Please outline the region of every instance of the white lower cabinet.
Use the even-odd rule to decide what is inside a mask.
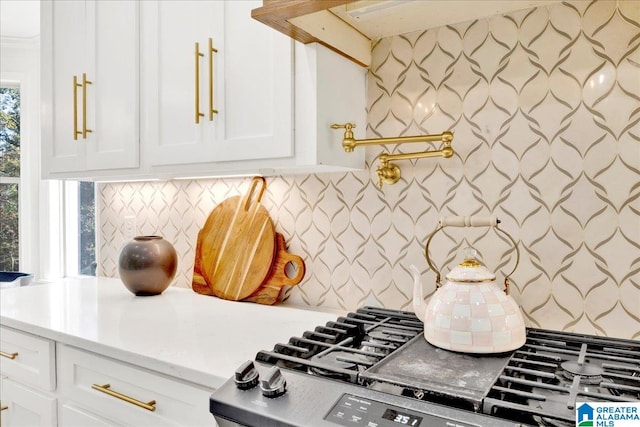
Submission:
[[[0,358],[1,390],[0,394],[1,418],[2,426],[10,427],[15,426],[57,426],[56,403],[56,398],[51,392],[55,390],[55,342],[6,327],[0,327]]]
[[[215,420],[209,412],[209,397],[213,389],[159,373],[128,363],[3,326],[0,330],[0,403],[2,408],[0,421],[2,427],[29,426],[78,426],[216,426]]]
[[[2,401],[2,406],[8,408],[2,412],[2,426],[10,427],[17,426],[34,427],[38,426],[47,427],[52,427],[57,425],[56,405],[56,398],[47,393],[41,392],[7,378],[2,378],[2,385],[3,392]]]
[[[208,409],[209,397],[213,390],[201,387],[145,370],[141,368],[63,345],[57,345],[57,365],[60,394],[91,412],[107,417],[118,423],[133,425],[176,426],[213,426],[215,422]]]
[[[44,390],[51,391],[55,389],[55,349],[53,341],[5,327],[0,327],[0,370],[3,375],[21,383]]]

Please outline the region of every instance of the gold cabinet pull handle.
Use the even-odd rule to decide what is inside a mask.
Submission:
[[[110,384],[101,385],[93,384],[91,388],[96,390],[134,405],[145,409],[152,412],[156,410],[155,406],[156,402],[154,399],[146,403],[138,400],[117,392],[110,389]]]
[[[199,107],[200,101],[200,83],[199,79],[200,71],[200,58],[205,55],[199,51],[199,44],[197,41],[195,44],[195,123],[198,124],[200,123],[200,117],[204,117],[204,113],[200,113]]]
[[[0,411],[3,411],[8,409],[8,406],[4,405],[5,406],[0,406]]]
[[[93,131],[87,128],[87,85],[94,83],[86,79],[86,73],[83,73],[82,87],[83,101],[83,129],[82,131],[83,139],[86,139],[87,133],[91,133]]]
[[[214,108],[214,79],[213,74],[214,70],[213,65],[213,54],[219,51],[213,47],[213,43],[212,38],[208,38],[208,43],[209,69],[209,120],[212,121],[215,113],[216,115],[218,112],[218,110]]]
[[[83,86],[78,81],[77,76],[73,75],[73,114],[74,130],[73,139],[76,140],[78,139],[78,135],[82,134],[82,132],[78,130],[78,123],[77,92],[77,88]]]
[[[18,352],[11,353],[7,353],[2,351],[0,351],[0,356],[13,360],[18,356]]]

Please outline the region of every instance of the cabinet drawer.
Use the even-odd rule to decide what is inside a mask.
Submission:
[[[44,393],[41,393],[5,377],[2,381],[2,389],[3,393],[2,406],[8,408],[2,412],[2,423],[8,426],[53,427],[57,425],[56,404],[56,399]]]
[[[2,351],[0,358],[0,373],[14,380],[46,390],[52,391],[56,388],[55,375],[55,342],[6,327],[0,327],[0,351]]]
[[[129,364],[71,347],[59,344],[57,350],[59,392],[70,400],[76,402],[89,410],[119,423],[130,425],[179,426],[211,426],[216,424],[209,410],[209,397],[213,390],[182,381]],[[108,394],[109,390],[117,395]]]

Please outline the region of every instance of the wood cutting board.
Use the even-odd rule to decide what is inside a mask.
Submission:
[[[305,274],[305,265],[303,259],[299,256],[287,252],[284,236],[280,233],[276,233],[276,242],[277,248],[272,267],[266,279],[259,289],[242,301],[249,301],[263,304],[272,305],[278,301],[283,288],[286,286],[295,286],[301,282]],[[289,263],[294,264],[296,273],[294,277],[289,277],[286,272],[286,268]]]
[[[277,249],[274,226],[267,211],[260,203],[267,182],[261,177],[257,177],[252,180],[251,187],[246,195],[232,197],[225,200],[214,209],[198,234],[192,285],[193,290],[202,294],[213,295],[230,300],[241,300],[253,294],[262,284],[269,274]]]

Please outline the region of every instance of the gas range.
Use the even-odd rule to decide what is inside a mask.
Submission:
[[[452,352],[432,346],[424,339],[422,323],[412,313],[371,307],[365,307],[277,345],[272,350],[259,352],[254,361],[248,361],[237,369],[234,377],[213,393],[210,399],[210,410],[220,425],[273,426],[347,426],[383,427],[408,425],[416,427],[527,426],[575,426],[577,402],[640,402],[640,342],[528,328],[526,345],[513,352],[490,355],[477,355]]]

